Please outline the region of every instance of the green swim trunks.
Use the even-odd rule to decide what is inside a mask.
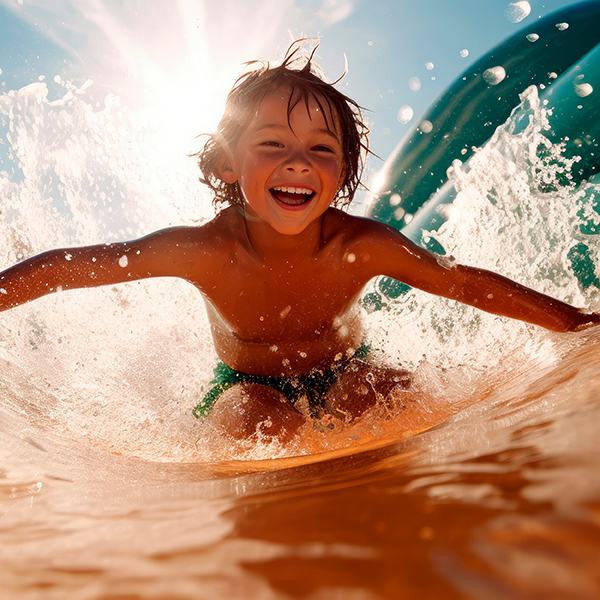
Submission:
[[[317,414],[322,405],[325,394],[345,369],[353,358],[366,358],[370,350],[370,345],[362,344],[351,357],[340,361],[328,369],[324,370],[315,369],[302,376],[292,378],[257,375],[236,371],[220,361],[214,369],[214,379],[209,383],[213,386],[204,398],[193,410],[193,415],[197,418],[208,416],[215,403],[222,393],[234,385],[240,383],[254,383],[268,386],[282,393],[293,406],[302,397],[306,396],[311,414]]]

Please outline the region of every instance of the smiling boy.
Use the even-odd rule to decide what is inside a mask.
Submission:
[[[12,267],[0,275],[0,309],[6,309],[54,291],[112,284],[150,277],[180,277],[194,285],[204,296],[215,347],[222,362],[215,371],[214,388],[195,410],[196,416],[206,415],[235,438],[247,438],[257,433],[287,441],[309,417],[328,413],[351,422],[382,398],[400,398],[410,392],[410,376],[404,371],[369,363],[358,303],[362,290],[373,277],[384,275],[437,295],[463,302],[496,314],[519,319],[557,331],[571,331],[600,321],[598,314],[589,314],[490,272],[442,261],[384,224],[346,214],[334,205],[349,203],[359,183],[368,133],[357,105],[316,74],[310,58],[296,58],[292,51],[278,68],[262,65],[241,78],[228,97],[225,114],[215,135],[211,136],[199,158],[205,181],[214,191],[217,201],[230,204],[205,225],[167,229],[131,242],[50,251]]]

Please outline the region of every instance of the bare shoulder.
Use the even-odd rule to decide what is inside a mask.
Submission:
[[[244,220],[240,213],[239,207],[234,206],[229,206],[221,211],[210,221],[197,228],[199,233],[202,237],[206,237],[217,243],[221,243],[225,240],[229,244],[236,243],[245,233]]]
[[[397,231],[385,224],[365,217],[361,217],[349,214],[337,209],[331,208],[325,214],[326,219],[325,221],[324,232],[328,239],[338,238],[348,245],[367,247],[373,244],[381,244],[387,242],[401,245],[405,242],[411,243]]]
[[[212,273],[215,278],[235,250],[237,240],[242,233],[235,233],[241,228],[239,216],[235,210],[225,209],[208,222],[195,226],[187,226],[166,228],[134,241],[115,245],[113,249],[107,248],[106,252],[118,255],[124,252],[127,256],[127,264],[133,278],[153,276],[177,276],[198,283],[210,279]]]
[[[327,214],[326,226],[324,230],[328,242],[336,240],[341,256],[355,273],[358,279],[366,280],[379,275],[384,275],[398,279],[412,285],[416,283],[416,275],[425,269],[429,272],[439,271],[437,258],[426,250],[418,246],[399,232],[388,225],[371,219],[350,215],[331,208]]]
[[[236,215],[236,211],[231,207],[220,212],[211,220],[200,225],[172,227],[158,231],[138,240],[138,243],[158,251],[167,251],[173,253],[191,253],[198,252],[215,255],[220,253],[227,254],[238,238],[237,231],[241,234],[240,220]]]

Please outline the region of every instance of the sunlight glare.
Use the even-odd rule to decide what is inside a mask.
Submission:
[[[83,76],[94,81],[93,95],[118,96],[140,127],[145,129],[144,138],[149,140],[148,151],[164,164],[176,166],[189,161],[187,155],[200,150],[204,138],[197,138],[200,134],[213,132],[223,111],[226,95],[242,70],[242,63],[250,58],[261,57],[279,32],[281,20],[290,7],[290,0],[258,0],[250,5],[217,5],[210,0],[148,0],[143,3],[126,0],[120,4],[107,0],[90,0],[86,2],[71,0],[48,4],[45,0],[29,0],[25,5],[13,8],[33,28],[42,27],[43,34],[72,56],[85,61]],[[45,14],[46,22],[39,24],[39,13]],[[96,102],[96,106],[102,106],[104,102]]]
[[[215,77],[207,71],[197,72],[192,76],[184,72],[173,76],[166,73],[149,88],[143,107],[139,112],[141,119],[151,125],[154,135],[154,139],[157,156],[163,164],[169,163],[174,165],[185,159],[188,155],[199,151],[206,138],[201,135],[214,132],[222,113],[226,96],[231,85],[235,78],[235,73],[230,77]]]
[[[180,54],[163,67],[158,59],[146,50],[153,44],[154,35],[165,37],[160,22],[153,23],[157,31],[147,31],[148,37],[139,41],[141,47],[132,60],[135,64],[136,78],[143,83],[144,94],[140,110],[140,117],[151,124],[154,135],[154,151],[161,164],[168,164],[176,168],[187,160],[187,155],[199,151],[205,138],[198,138],[201,134],[214,132],[222,113],[226,96],[238,73],[238,68],[233,60],[226,68],[215,64],[207,38],[205,18],[202,3],[180,0],[175,4],[178,11],[177,27],[170,30],[170,46],[180,46]]]

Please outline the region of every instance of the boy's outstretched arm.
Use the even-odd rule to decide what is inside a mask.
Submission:
[[[152,277],[167,276],[181,277],[188,280],[195,279],[198,272],[202,272],[203,262],[202,257],[211,254],[203,251],[201,237],[197,235],[198,228],[176,228],[161,231],[141,239],[128,242],[52,250],[33,257],[5,270],[0,275],[0,310],[6,310],[51,293],[69,289],[95,287]]]
[[[519,284],[507,278],[487,270],[457,264],[447,257],[437,256],[421,248],[393,229],[384,225],[376,224],[377,236],[371,239],[375,262],[383,274],[430,293],[459,301],[491,313],[524,321],[555,331],[574,331],[600,323],[600,314],[586,312]]]
[[[439,295],[455,299],[491,313],[516,319],[541,326],[554,331],[576,331],[600,323],[600,314],[587,312],[524,286],[493,272],[457,264],[451,268],[453,282],[449,291],[442,289]]]

